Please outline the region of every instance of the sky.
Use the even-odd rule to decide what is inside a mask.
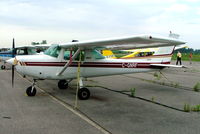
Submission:
[[[200,0],[123,0],[0,0],[0,47],[11,47],[12,42],[12,38],[15,38],[16,46],[28,45],[32,42],[40,42],[45,39],[49,43],[58,43],[69,42],[74,39],[82,41],[87,40],[110,38],[115,37],[136,35],[145,34],[152,34],[167,37],[170,31],[171,31],[180,35],[180,40],[186,41],[188,46],[195,49],[200,49]]]

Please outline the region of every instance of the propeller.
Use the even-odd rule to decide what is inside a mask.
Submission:
[[[12,58],[16,57],[15,56],[15,41],[13,37],[12,51]],[[14,65],[12,65],[12,88],[14,85]]]

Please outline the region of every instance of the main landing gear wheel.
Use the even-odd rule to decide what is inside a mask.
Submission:
[[[60,89],[67,89],[68,87],[68,82],[65,80],[60,80],[58,83],[59,90]]]
[[[26,90],[26,94],[29,96],[35,96],[37,91],[36,92],[36,88],[32,86],[28,87]]]
[[[78,96],[80,100],[85,100],[89,99],[90,95],[90,91],[86,88],[82,88],[78,90]]]
[[[1,65],[1,69],[4,70],[6,68],[5,65]]]

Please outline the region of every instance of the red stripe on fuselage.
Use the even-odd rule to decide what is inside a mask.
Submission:
[[[88,67],[105,68],[155,68],[149,64],[170,64],[170,62],[165,62],[159,63],[161,62],[144,63],[128,62],[83,62],[82,64],[81,62],[81,67]],[[40,66],[57,67],[62,67],[67,63],[65,62],[24,62],[25,64],[25,66]],[[78,62],[72,62],[70,66],[68,67],[76,67],[78,66]]]

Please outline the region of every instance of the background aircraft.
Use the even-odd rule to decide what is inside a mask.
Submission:
[[[158,48],[145,48],[143,49],[136,49],[126,50],[122,50],[115,52],[114,52],[110,50],[104,50],[101,52],[103,56],[107,57],[105,58],[110,58],[114,59],[118,58],[122,59],[137,58],[142,57],[155,55],[154,54],[157,50],[158,52]],[[183,48],[185,48],[189,47],[185,45],[181,45],[176,47],[173,49],[176,50]]]
[[[14,40],[13,38],[13,45],[11,49],[7,51],[4,51],[0,52],[0,61],[3,61],[4,64],[2,66],[1,64],[1,69],[5,69],[6,67],[5,65],[5,61],[16,56],[17,55],[31,55],[36,54],[36,48],[33,46],[27,46],[15,47]]]

